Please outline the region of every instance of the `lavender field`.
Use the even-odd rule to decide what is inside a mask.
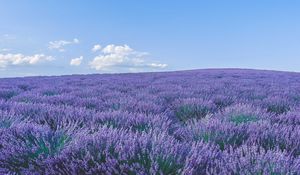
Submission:
[[[0,174],[188,174],[260,174],[292,174],[300,174],[300,73],[251,70],[225,69],[184,71],[161,73],[113,74],[93,75],[82,75],[51,77],[36,77],[0,79]]]

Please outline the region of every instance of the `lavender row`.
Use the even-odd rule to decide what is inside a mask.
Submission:
[[[180,72],[101,75],[48,77],[39,77],[0,79],[0,174],[300,174],[300,74],[280,72],[245,70],[198,70]]]

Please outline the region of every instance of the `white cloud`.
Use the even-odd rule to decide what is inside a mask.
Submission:
[[[64,52],[65,50],[64,48],[66,45],[79,44],[79,40],[76,38],[75,38],[71,41],[62,40],[54,41],[50,41],[48,47],[49,49],[53,49],[57,50],[61,52]]]
[[[83,56],[78,57],[80,58],[75,58],[70,61],[70,65],[73,66],[77,66],[81,65],[82,59],[83,61]]]
[[[7,52],[11,50],[11,49],[4,48],[0,50],[2,52]]]
[[[111,44],[103,48],[102,52],[105,54],[114,54],[123,55],[127,55],[131,53],[133,53],[133,49],[132,49],[127,45],[122,46],[118,46]]]
[[[106,70],[111,67],[119,65],[124,65],[127,60],[123,57],[119,55],[111,54],[109,55],[100,55],[94,58],[95,59],[91,62],[90,63],[91,68],[93,68],[97,70]]]
[[[4,68],[5,67],[9,65],[16,65],[25,64],[29,64],[33,65],[38,63],[42,61],[51,61],[55,59],[51,56],[47,56],[43,54],[38,54],[27,56],[26,56],[22,54],[0,54],[0,67]]]
[[[102,47],[100,46],[102,45],[96,44],[98,45],[94,45],[92,49],[93,53],[94,52],[100,51]]]
[[[73,41],[74,44],[79,44],[79,40],[76,38],[74,38]]]
[[[102,53],[94,58],[89,64],[91,68],[98,70],[109,71],[110,71],[116,68],[124,69],[129,71],[133,70],[149,68],[154,69],[159,69],[167,67],[167,64],[155,63],[151,63],[147,62],[145,58],[148,54],[149,53],[135,51],[127,45],[116,45],[110,44],[112,45],[108,45],[102,49]]]
[[[167,64],[153,63],[147,64],[151,67],[156,68],[163,68],[167,67]]]

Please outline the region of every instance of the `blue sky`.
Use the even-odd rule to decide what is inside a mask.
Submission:
[[[100,0],[81,1],[61,0],[47,0],[43,1],[33,0],[20,1],[14,0],[0,0],[0,77],[29,76],[38,75],[86,74],[90,73],[160,71],[211,68],[245,68],[300,71],[300,1],[255,0],[251,1],[200,1],[154,0],[150,1],[136,0],[123,1],[119,0],[104,1]]]

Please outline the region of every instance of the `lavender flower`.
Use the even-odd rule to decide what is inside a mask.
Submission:
[[[233,70],[200,70],[176,72],[156,73],[85,75],[49,77],[16,78],[0,79],[0,174],[136,174],[140,175],[149,174],[280,174],[298,175],[300,171],[300,74],[294,73],[247,70]]]

